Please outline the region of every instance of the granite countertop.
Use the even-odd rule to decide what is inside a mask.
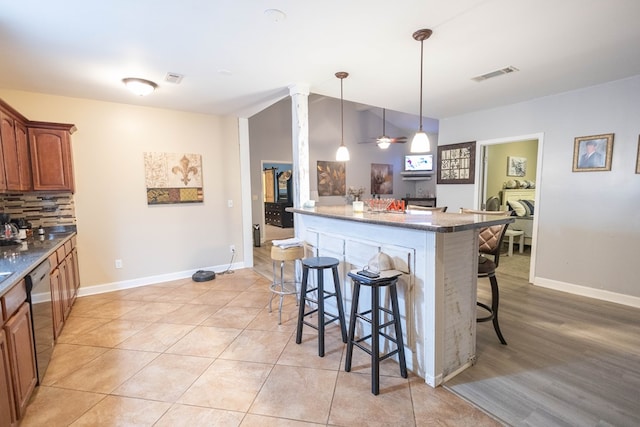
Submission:
[[[22,241],[22,244],[6,246],[0,246],[0,272],[9,272],[14,273],[0,281],[0,296],[2,295],[23,278],[31,271],[47,258],[67,240],[76,233],[75,227],[53,227],[55,228],[45,229],[45,233],[42,237],[37,235],[37,231],[34,229],[34,236]]]
[[[351,205],[340,205],[338,206],[317,206],[313,208],[287,208],[286,210],[295,213],[367,223],[445,233],[455,232],[501,224],[514,222],[513,217],[500,217],[488,215],[449,213],[412,210],[414,211],[392,211],[376,212],[366,211],[361,213],[353,212]]]

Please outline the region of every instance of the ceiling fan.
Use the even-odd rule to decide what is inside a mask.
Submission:
[[[382,112],[383,113],[382,118],[383,123],[382,136],[374,138],[379,148],[383,149],[387,149],[392,143],[405,143],[408,137],[390,137],[386,135],[385,127],[386,125],[385,113],[386,111],[383,107]],[[368,141],[363,143],[373,142],[372,141]]]

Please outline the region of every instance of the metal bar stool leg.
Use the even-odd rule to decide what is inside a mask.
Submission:
[[[358,305],[360,289],[360,283],[354,280],[354,288],[353,295],[352,304],[350,312],[350,319],[348,336],[347,345],[347,351],[345,365],[345,372],[351,372],[353,349],[353,343],[355,335],[356,320],[356,316],[358,312]]]
[[[324,335],[325,331],[324,306],[324,270],[318,268],[317,273],[317,290],[318,320],[318,354],[320,357],[324,357]]]
[[[401,320],[397,295],[397,285],[390,286],[391,302],[393,315],[394,319],[394,323],[396,339],[396,343],[398,348],[399,362],[401,374],[402,378],[407,378],[408,376],[406,365],[406,363],[403,338],[401,324]]]
[[[379,338],[380,327],[379,310],[380,312],[379,302],[380,290],[378,286],[372,286],[371,291],[371,356],[372,393],[375,395],[379,395],[379,365],[380,361]]]
[[[491,299],[492,323],[493,323],[494,329],[500,341],[504,345],[508,344],[507,343],[502,334],[500,328],[498,319],[499,297],[499,290],[497,280],[494,274],[489,275],[492,296]]]

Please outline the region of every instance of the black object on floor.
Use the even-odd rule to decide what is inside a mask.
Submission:
[[[215,279],[215,272],[211,271],[200,270],[196,272],[192,275],[192,280],[196,282],[200,282],[209,281]]]

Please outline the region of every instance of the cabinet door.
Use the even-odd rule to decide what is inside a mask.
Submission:
[[[71,295],[69,291],[68,276],[67,259],[65,258],[60,262],[58,266],[59,274],[59,283],[61,294],[61,298],[63,317],[65,321],[69,314],[71,307],[70,305]]]
[[[63,292],[60,281],[60,272],[57,266],[50,272],[51,290],[51,295],[53,316],[54,338],[57,340],[61,333],[64,323]]]
[[[14,118],[0,110],[0,140],[2,144],[2,174],[0,178],[0,185],[4,191],[19,184],[19,176],[17,152],[16,147]]]
[[[32,393],[37,383],[37,374],[35,362],[35,356],[33,336],[31,325],[31,318],[29,304],[25,302],[12,318],[7,321],[5,325],[5,331],[7,335],[8,346],[11,365],[14,392],[14,396],[16,400],[17,418],[20,419],[23,415]]]
[[[22,122],[15,121],[15,133],[17,150],[19,173],[19,188],[16,190],[23,191],[31,191],[33,188],[32,181],[31,164],[29,150],[29,145],[26,126]]]
[[[33,180],[33,189],[37,191],[74,191],[73,173],[69,131],[57,129],[35,128],[29,127],[28,131]]]
[[[16,419],[15,404],[10,362],[8,346],[4,330],[0,329],[0,427],[7,427],[15,425]]]

